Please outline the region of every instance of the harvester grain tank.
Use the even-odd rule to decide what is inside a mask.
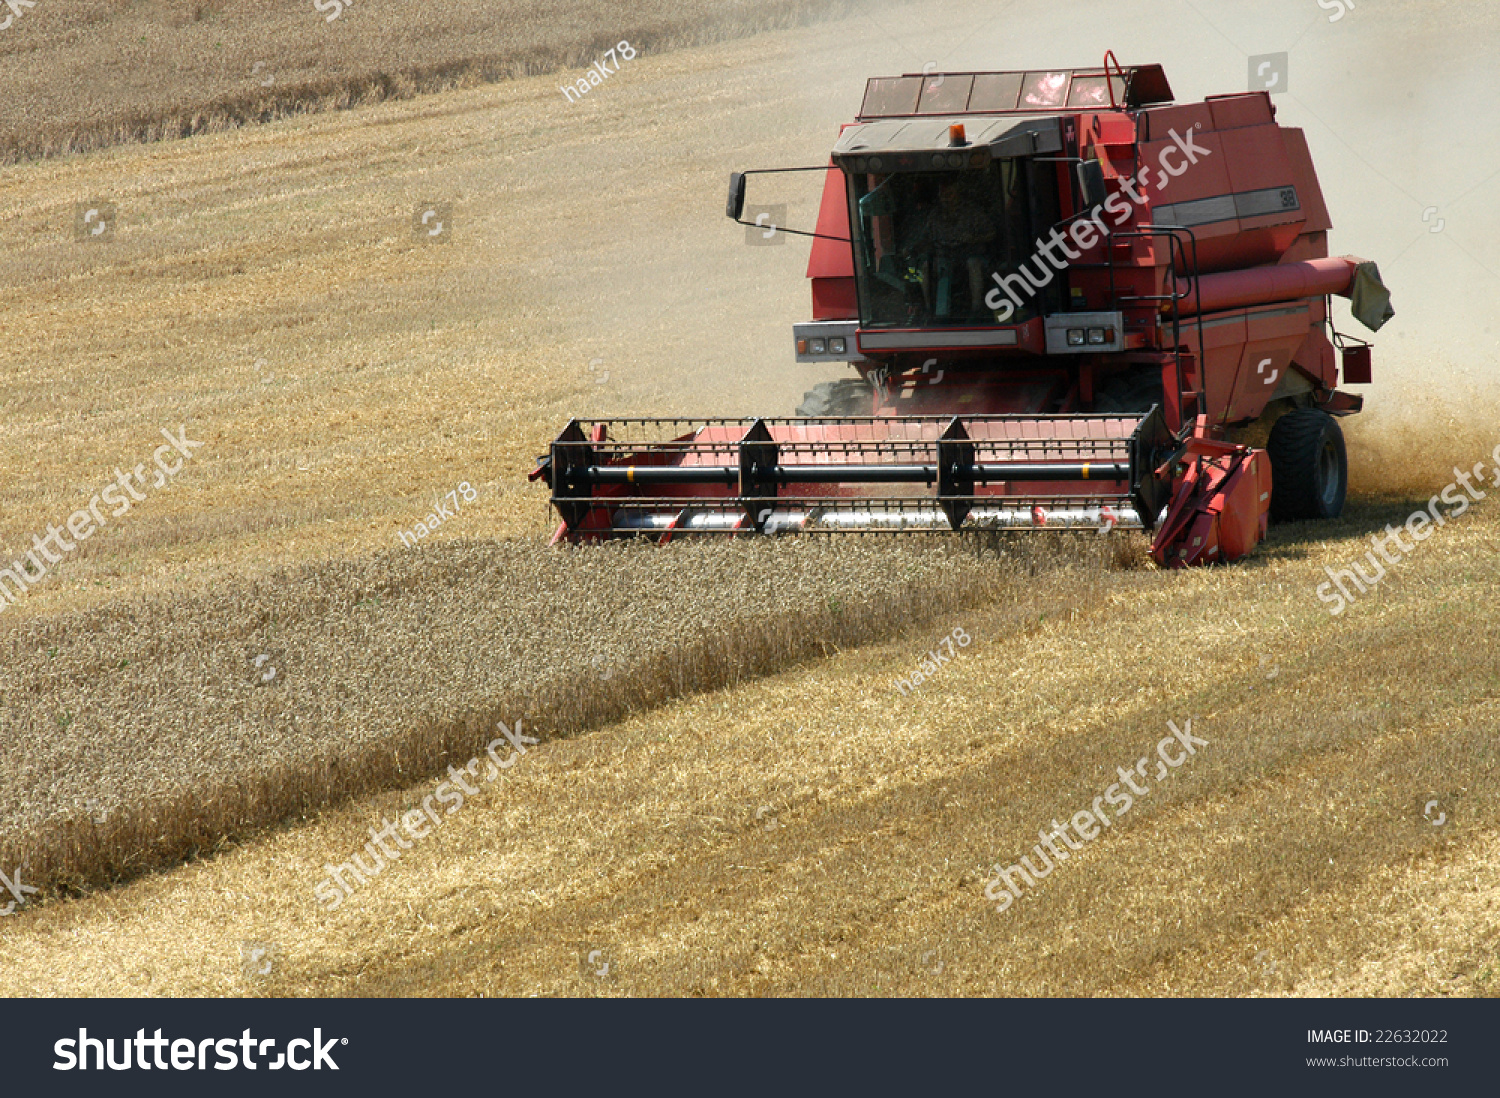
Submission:
[[[1152,552],[1162,565],[1181,566],[1238,559],[1263,538],[1269,519],[1334,518],[1343,506],[1348,467],[1338,418],[1358,412],[1363,400],[1337,385],[1370,382],[1370,345],[1334,331],[1330,295],[1350,297],[1353,315],[1374,331],[1393,313],[1374,263],[1328,254],[1329,217],[1302,131],[1278,125],[1268,93],[1226,95],[1177,106],[1160,65],[1120,67],[1110,54],[1098,70],[916,74],[869,80],[859,116],[841,131],[825,173],[809,262],[813,319],[792,326],[798,363],[848,362],[854,376],[809,391],[795,418],[697,421],[646,419],[568,423],[532,476],[547,480],[567,539],[688,534],[1140,527],[1154,532]],[[741,223],[750,171],[731,175],[727,214]]]

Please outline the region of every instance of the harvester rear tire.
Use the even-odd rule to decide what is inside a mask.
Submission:
[[[819,417],[868,416],[873,413],[873,389],[862,377],[821,383],[805,394],[796,411],[796,416]]]
[[[1327,413],[1315,408],[1300,408],[1278,419],[1271,432],[1266,446],[1272,470],[1271,517],[1278,522],[1335,518],[1341,513],[1347,490],[1347,454],[1342,432],[1336,420]]]

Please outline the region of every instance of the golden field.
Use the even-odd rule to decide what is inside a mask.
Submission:
[[[691,994],[1494,995],[1500,904],[1494,866],[1500,769],[1494,733],[1500,641],[1489,605],[1497,583],[1473,565],[1500,547],[1496,514],[1479,512],[1413,557],[1371,597],[1332,619],[1311,595],[1312,572],[1349,562],[1369,529],[1405,515],[1398,507],[1362,507],[1325,537],[1278,536],[1250,566],[1189,574],[1044,567],[1000,589],[989,607],[956,610],[892,643],[863,645],[761,680],[697,694],[572,737],[548,737],[546,709],[527,728],[544,741],[330,914],[312,893],[330,863],[345,863],[383,822],[417,808],[444,777],[438,774],[132,885],[25,913],[5,927],[0,985],[7,994],[314,995]],[[1209,745],[1098,840],[1001,915],[983,897],[992,864],[1013,862],[1050,823],[1083,807],[1186,718]],[[948,669],[906,696],[894,682],[955,625],[974,639]],[[241,977],[242,941],[274,942],[278,967],[264,983]],[[607,980],[580,965],[596,949],[613,962]],[[482,754],[483,731],[453,761]]]
[[[627,7],[590,0],[553,0],[545,5],[456,0],[439,5],[408,0],[131,0],[72,0],[23,6],[0,34],[0,161],[65,155],[125,142],[150,141],[212,133],[298,114],[339,109],[558,70],[583,69],[623,40],[648,53],[730,39],[777,27],[796,26],[847,10],[838,0],[726,0],[697,6],[638,0]]]
[[[999,49],[916,10],[891,7],[718,44],[644,53],[579,104],[565,101],[552,74],[496,83],[0,168],[6,433],[0,440],[0,557],[7,561],[181,424],[204,445],[173,482],[101,532],[0,619],[0,866],[19,862],[48,895],[0,924],[0,990],[9,995],[1495,994],[1500,917],[1495,571],[1500,512],[1487,500],[1422,546],[1369,595],[1332,618],[1313,590],[1450,480],[1449,466],[1491,460],[1494,389],[1477,386],[1492,315],[1424,311],[1427,275],[1475,241],[1455,199],[1445,239],[1354,172],[1367,135],[1353,113],[1336,133],[1308,125],[1343,249],[1376,257],[1397,292],[1398,319],[1377,341],[1377,383],[1351,437],[1361,495],[1338,524],[1279,528],[1251,561],[1183,575],[1146,566],[1136,536],[984,544],[839,540],[548,550],[545,495],[524,476],[570,414],[786,414],[821,373],[790,368],[788,324],[806,314],[803,246],[752,249],[721,212],[727,170],[817,162],[870,74],[945,65],[1090,64],[1096,43],[1063,45],[1075,21],[1028,5],[1034,41]],[[993,866],[1028,852],[1037,830],[1077,811],[1186,718],[1210,745],[1088,848],[1000,915],[983,894]],[[518,717],[540,741],[496,782],[332,913],[312,896],[321,878]],[[1084,4],[1131,57],[1162,57],[1182,98],[1239,87],[1222,41],[1242,34],[1230,16],[1194,57],[1204,27],[1118,31],[1124,16]],[[910,696],[895,681],[956,626],[975,642]],[[416,550],[398,539],[463,481],[479,494]],[[120,211],[111,242],[74,241],[75,203],[100,197]],[[413,211],[440,202],[451,211],[452,241],[433,245],[413,232]],[[274,975],[246,983],[238,950],[252,939],[277,946]],[[477,52],[457,32],[428,35],[435,57]],[[777,199],[810,224],[816,196],[788,185]],[[1338,117],[1335,90],[1281,107]],[[596,949],[613,962],[607,979],[582,963]],[[161,32],[210,31],[208,16]]]

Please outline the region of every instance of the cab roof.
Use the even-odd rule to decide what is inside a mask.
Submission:
[[[966,115],[925,118],[897,118],[853,124],[845,128],[832,152],[835,163],[842,167],[853,158],[876,171],[906,171],[950,167],[979,166],[991,160],[1021,156],[1061,153],[1063,145],[1058,117],[1019,119],[1009,116],[984,118]],[[955,145],[949,128],[955,125],[963,125],[965,144]]]

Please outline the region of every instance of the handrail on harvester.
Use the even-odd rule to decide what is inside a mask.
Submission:
[[[1183,424],[1191,420],[1183,409],[1183,396],[1186,390],[1181,360],[1180,302],[1197,294],[1200,280],[1196,237],[1191,228],[1153,225],[1126,232],[1107,231],[1105,240],[1106,254],[1113,256],[1113,241],[1136,238],[1149,239],[1161,236],[1169,240],[1167,271],[1168,284],[1172,292],[1165,294],[1141,294],[1121,296],[1116,285],[1114,262],[1108,263],[1111,311],[1117,311],[1121,302],[1149,302],[1170,303],[1172,323],[1172,342],[1177,385],[1177,405]],[[1185,234],[1192,249],[1192,261],[1187,280],[1188,290],[1177,292],[1177,249],[1182,248],[1184,267],[1188,263],[1187,248],[1178,234]],[[1205,367],[1205,344],[1202,313],[1195,314],[1199,346],[1198,357],[1200,376]],[[1196,415],[1206,415],[1204,386],[1200,385],[1196,402]]]
[[[1128,88],[1129,81],[1122,66],[1114,54],[1112,50],[1107,50],[1104,56],[1103,66],[1106,86],[1110,96],[1110,103],[1111,109],[1119,109],[1119,105],[1116,100],[1110,70],[1110,64],[1112,60],[1122,82],[1122,89]]]

